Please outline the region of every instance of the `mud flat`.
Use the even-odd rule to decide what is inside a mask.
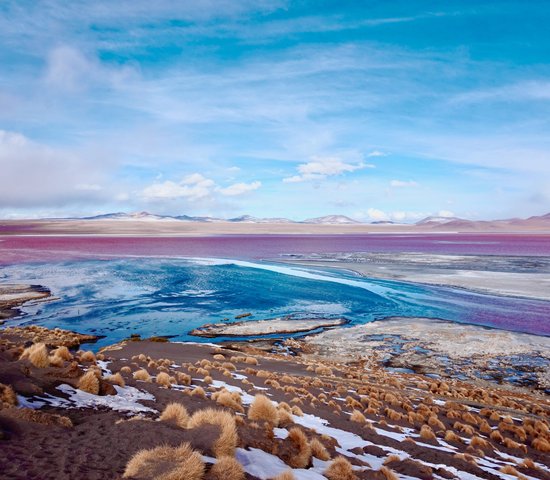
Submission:
[[[316,318],[298,319],[289,317],[231,323],[208,324],[193,330],[190,333],[191,335],[210,338],[228,336],[257,336],[279,334],[288,334],[304,332],[310,332],[319,329],[328,329],[346,324],[348,321],[343,318],[330,319],[324,318]]]
[[[38,301],[43,300],[51,296],[50,290],[45,287],[38,285],[6,284],[0,284],[0,321],[3,319],[10,318],[18,314],[17,307],[22,305],[27,302],[32,301]]]
[[[394,317],[336,331],[328,331],[307,337],[306,344],[316,355],[348,361],[359,356],[382,366],[444,377],[488,381],[532,388],[550,393],[550,337],[533,335],[427,318],[408,318]]]
[[[301,255],[288,255],[283,257],[284,262],[310,266],[327,267],[350,270],[367,277],[457,287],[495,295],[503,295],[545,300],[550,300],[550,257],[480,255],[458,255],[414,253],[359,253],[336,253]]]

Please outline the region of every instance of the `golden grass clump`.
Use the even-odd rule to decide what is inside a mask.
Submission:
[[[474,428],[470,425],[463,424],[459,422],[455,422],[453,426],[453,429],[458,431],[464,433],[469,436],[474,436],[475,432]]]
[[[187,410],[183,404],[175,402],[172,402],[167,405],[160,416],[159,420],[173,423],[181,428],[186,428],[189,420],[189,416]]]
[[[258,361],[255,357],[246,357],[245,362],[246,364],[253,365],[258,365],[259,362]]]
[[[535,438],[531,443],[532,447],[537,450],[546,453],[550,452],[550,444],[547,440],[542,437],[538,437],[540,438]]]
[[[302,410],[301,409],[298,405],[293,405],[291,410],[293,415],[295,415],[301,417],[304,415]]]
[[[21,355],[20,359],[28,359],[35,367],[40,368],[44,368],[48,367],[50,363],[48,353],[47,346],[43,343],[36,343],[25,349]]]
[[[120,369],[120,373],[123,374],[130,374],[132,371],[130,367],[128,366],[124,366]]]
[[[470,446],[473,448],[480,448],[484,450],[486,449],[490,449],[491,448],[491,444],[486,440],[478,436],[473,436],[470,442]]]
[[[323,443],[316,438],[313,438],[310,443],[311,452],[312,456],[321,460],[326,461],[330,460],[330,455]]]
[[[177,377],[177,381],[182,385],[190,385],[192,380],[191,376],[182,372],[177,372],[176,377]]]
[[[234,456],[235,450],[238,440],[237,429],[234,415],[226,411],[209,408],[208,409],[200,410],[194,413],[189,420],[188,424],[188,428],[195,428],[203,424],[219,425],[221,429],[220,437],[214,443],[212,449],[217,458],[225,456]]]
[[[258,420],[267,422],[274,426],[278,425],[279,418],[277,409],[273,403],[269,398],[262,394],[257,394],[249,408],[248,413],[248,418],[251,420]]]
[[[528,469],[537,470],[538,468],[534,461],[530,458],[525,458],[522,463],[521,466]]]
[[[147,382],[151,382],[151,377],[147,370],[145,369],[140,369],[133,373],[133,377],[135,380],[139,380]]]
[[[392,470],[385,466],[382,466],[379,471],[379,472],[383,474],[385,479],[388,480],[399,480],[399,478]]]
[[[350,421],[359,423],[363,424],[367,423],[367,420],[365,416],[358,410],[354,410],[351,415],[350,417]]]
[[[222,354],[217,353],[219,354],[214,354],[213,357],[214,360],[224,361],[225,360],[225,356]]]
[[[9,385],[4,384],[0,383],[0,411],[4,408],[9,408],[18,404],[17,397],[13,388]]]
[[[222,363],[222,368],[227,369],[225,370],[235,371],[236,369],[235,365],[233,363],[229,362],[226,362]]]
[[[519,477],[519,473],[513,466],[509,465],[505,465],[499,469],[500,472],[505,474],[514,476]]]
[[[49,361],[49,365],[53,367],[60,368],[64,366],[64,360],[60,357],[50,355],[48,361]]]
[[[120,373],[116,373],[116,374],[110,376],[106,378],[107,381],[114,385],[119,385],[117,386],[123,387],[125,386],[125,382],[121,374]]]
[[[93,352],[91,351],[84,351],[80,356],[80,361],[83,362],[89,363],[97,361],[96,360],[96,358]]]
[[[196,386],[191,392],[191,395],[203,398],[206,398],[206,394],[205,390],[201,387],[200,386]]]
[[[425,424],[421,426],[420,434],[421,438],[428,440],[435,440],[436,438],[435,434],[430,426],[426,424]]]
[[[508,448],[513,449],[517,449],[521,450],[525,453],[527,453],[527,447],[523,444],[516,442],[511,439],[507,437],[504,437],[502,444]]]
[[[462,443],[464,443],[463,442],[460,436],[459,436],[454,432],[450,430],[447,430],[444,437],[445,441],[449,442]]]
[[[278,409],[279,425],[285,425],[291,423],[293,423],[293,419],[291,413],[284,409]]]
[[[295,480],[295,477],[292,471],[292,470],[289,469],[272,478],[271,480]]]
[[[341,456],[339,456],[330,463],[324,474],[329,480],[356,480],[357,478],[353,471],[352,465],[348,460]]]
[[[215,397],[213,394],[213,397],[216,401],[219,404],[241,413],[244,413],[244,409],[242,406],[240,399],[240,395],[236,391],[237,395],[232,394],[226,390],[219,392]]]
[[[91,394],[98,395],[99,393],[100,385],[99,380],[97,376],[93,370],[89,370],[79,379],[78,384],[78,389]]]
[[[386,465],[392,462],[401,461],[401,459],[398,455],[394,454],[390,454],[384,461],[383,464]]]
[[[492,440],[498,443],[503,443],[504,439],[500,431],[496,430],[495,430],[491,432],[490,437]]]
[[[440,430],[445,430],[445,425],[440,421],[436,415],[433,415],[428,418],[428,425],[435,429]]]
[[[164,372],[160,372],[156,377],[156,383],[167,388],[171,388],[171,379],[170,375]]]
[[[306,468],[310,463],[312,452],[307,437],[301,429],[297,427],[294,427],[290,429],[287,439],[291,442],[293,447],[292,452],[293,452],[289,460],[289,466],[296,468]]]
[[[133,477],[142,478],[154,478],[157,480],[200,480],[204,477],[205,469],[205,465],[200,454],[192,449],[189,443],[184,443],[177,447],[162,446],[147,450],[142,450],[136,453],[129,461],[123,474],[123,478]]]
[[[225,456],[218,459],[216,463],[214,464],[210,470],[208,478],[212,480],[225,480],[229,479],[234,480],[245,480],[245,473],[243,468],[239,462],[235,458],[227,456]]]
[[[319,366],[315,368],[315,373],[319,375],[330,376],[332,376],[333,372],[331,371],[333,370],[328,367],[324,366]]]
[[[52,352],[53,356],[60,358],[63,360],[67,361],[71,361],[73,358],[72,354],[70,352],[66,346],[60,346],[57,348]]]

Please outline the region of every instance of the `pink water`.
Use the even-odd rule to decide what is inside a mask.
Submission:
[[[243,235],[198,237],[141,237],[53,236],[0,236],[0,264],[10,264],[92,258],[110,258],[129,255],[146,256],[224,257],[243,259],[274,259],[283,254],[294,254],[344,252],[410,252],[456,254],[515,255],[526,256],[550,256],[550,235],[483,234],[371,235],[265,235],[247,236]]]

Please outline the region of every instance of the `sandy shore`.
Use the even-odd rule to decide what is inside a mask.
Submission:
[[[337,254],[328,254],[323,258],[300,256],[294,259],[285,259],[286,263],[320,267],[326,267],[352,271],[367,277],[455,287],[491,294],[545,300],[550,300],[550,259],[543,257],[536,257],[537,266],[527,268],[534,263],[533,257],[504,257],[473,255],[441,255],[400,253],[390,254]],[[521,271],[523,262],[526,271]]]
[[[539,395],[480,386],[456,380],[442,382],[422,375],[387,372],[356,357],[349,362],[340,362],[331,357],[308,358],[268,354],[246,346],[240,351],[208,345],[130,340],[104,349],[97,355],[74,349],[60,355],[48,344],[38,344],[30,357],[23,353],[27,340],[14,334],[6,338],[0,330],[0,471],[10,479],[68,480],[75,478],[106,480],[125,478],[149,480],[180,469],[186,480],[268,480],[288,471],[297,480],[335,479],[333,460],[341,456],[352,473],[345,478],[360,480],[468,478],[510,480],[512,470],[531,479],[547,479],[550,467],[545,451],[550,413],[550,403]],[[165,450],[153,450],[147,468],[130,469],[132,457],[139,452],[163,446]],[[187,454],[179,456],[175,448],[186,442]],[[166,408],[175,401],[179,406]]]
[[[46,288],[39,285],[4,284],[0,284],[0,321],[7,318],[10,318],[18,314],[17,307],[31,301],[39,301],[47,299],[51,296],[51,292]]]

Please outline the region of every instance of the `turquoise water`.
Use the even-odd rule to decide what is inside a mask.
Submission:
[[[347,272],[330,272],[274,264],[205,259],[128,258],[130,259],[34,263],[6,266],[0,270],[0,282],[40,284],[49,287],[57,300],[25,307],[23,317],[10,321],[11,325],[32,323],[50,327],[57,327],[106,336],[97,343],[98,347],[126,338],[133,332],[143,336],[168,335],[182,341],[201,341],[199,337],[188,336],[189,331],[206,323],[219,322],[245,312],[254,314],[246,321],[294,314],[300,316],[346,317],[352,325],[392,316],[431,317],[540,334],[550,335],[549,315],[550,302],[535,301],[477,294],[458,289],[426,286],[401,282],[366,279]]]

